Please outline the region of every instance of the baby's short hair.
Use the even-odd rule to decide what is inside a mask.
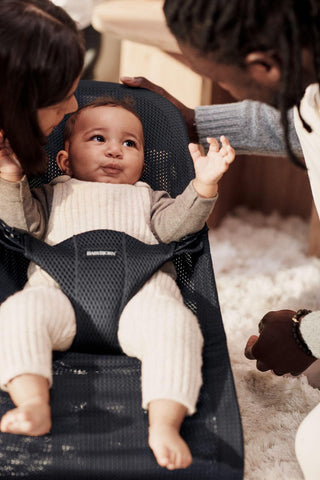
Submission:
[[[101,96],[88,103],[83,105],[76,111],[71,114],[68,118],[65,125],[64,132],[64,143],[70,140],[73,134],[76,121],[82,111],[89,108],[93,108],[105,106],[110,107],[120,107],[130,112],[137,117],[140,122],[142,123],[141,119],[135,108],[135,103],[133,97],[125,97],[118,99],[108,96]]]

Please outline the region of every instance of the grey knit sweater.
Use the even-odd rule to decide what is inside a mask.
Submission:
[[[196,126],[201,143],[206,144],[206,137],[214,137],[218,138],[222,135],[226,135],[237,154],[254,154],[274,156],[286,156],[285,145],[283,139],[283,128],[281,122],[279,110],[257,101],[246,100],[244,101],[220,105],[200,106],[196,108],[195,113]],[[293,121],[293,109],[288,112],[289,124],[289,138],[292,149],[296,155],[302,156],[302,151],[299,140],[296,133]]]

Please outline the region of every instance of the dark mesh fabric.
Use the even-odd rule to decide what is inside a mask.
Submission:
[[[23,255],[19,255],[18,253],[9,251],[0,244],[0,303],[6,298],[17,290],[21,289],[26,281],[26,271],[28,262]]]
[[[147,413],[141,409],[140,361],[122,355],[95,353],[91,347],[85,352],[67,352],[54,355],[54,382],[51,394],[53,428],[50,434],[37,438],[0,434],[0,478],[57,479],[155,480],[159,479],[196,480],[242,479],[243,470],[243,448],[241,424],[216,289],[207,235],[202,236],[203,250],[201,254],[184,253],[174,259],[178,275],[178,282],[187,305],[198,316],[205,341],[203,356],[203,374],[204,384],[201,390],[196,414],[183,422],[182,434],[190,446],[193,456],[193,463],[188,469],[170,472],[158,466],[147,443]],[[193,176],[193,166],[187,149],[188,137],[180,114],[168,101],[148,91],[132,89],[115,84],[82,81],[77,92],[80,105],[104,93],[115,96],[133,95],[144,124],[146,143],[146,168],[143,179],[156,189],[166,189],[173,197],[181,192]],[[9,252],[0,246],[1,261],[0,278],[0,292],[2,300],[16,288],[21,288],[25,279],[25,262],[19,252]],[[53,160],[62,143],[60,126],[50,137],[48,149],[51,162],[46,176],[32,184],[51,180],[58,172]],[[0,415],[13,406],[7,394],[0,393]],[[65,244],[65,261],[70,262],[71,249]],[[142,266],[142,259],[133,263],[138,272]]]
[[[86,352],[122,353],[117,337],[119,318],[125,306],[132,297],[151,276],[166,262],[173,259],[175,255],[182,255],[185,251],[199,255],[202,249],[201,234],[186,237],[180,242],[174,242],[167,244],[148,245],[122,232],[110,230],[95,230],[76,235],[54,246],[49,245],[26,234],[16,234],[17,239],[15,247],[20,246],[24,251],[26,257],[39,265],[54,278],[71,301],[75,310],[77,321],[77,333],[71,350]],[[11,237],[14,230],[5,225],[7,236],[0,233],[0,242],[6,242],[8,236]],[[10,239],[8,245],[13,244]]]

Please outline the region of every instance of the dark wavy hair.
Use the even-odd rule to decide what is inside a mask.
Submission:
[[[302,75],[302,50],[305,46],[312,51],[317,79],[320,84],[320,0],[166,0],[164,4],[164,10],[169,28],[179,41],[187,44],[212,57],[215,61],[245,67],[245,56],[252,51],[274,51],[282,67],[282,83],[279,95],[279,104],[288,154],[294,162],[298,162],[291,150],[288,138],[288,125],[287,112],[293,99],[299,108],[301,98],[303,94]],[[302,120],[306,129],[310,132],[310,127]]]
[[[81,74],[84,58],[84,43],[75,23],[65,11],[48,0],[0,0],[0,126],[14,151],[19,159],[26,174],[36,175],[44,172],[47,165],[47,159],[43,146],[47,140],[38,126],[37,110],[61,102],[67,95],[77,77]]]

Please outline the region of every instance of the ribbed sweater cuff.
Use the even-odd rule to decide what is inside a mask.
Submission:
[[[302,318],[300,326],[300,332],[305,342],[312,353],[314,357],[320,358],[320,311],[314,311]]]

